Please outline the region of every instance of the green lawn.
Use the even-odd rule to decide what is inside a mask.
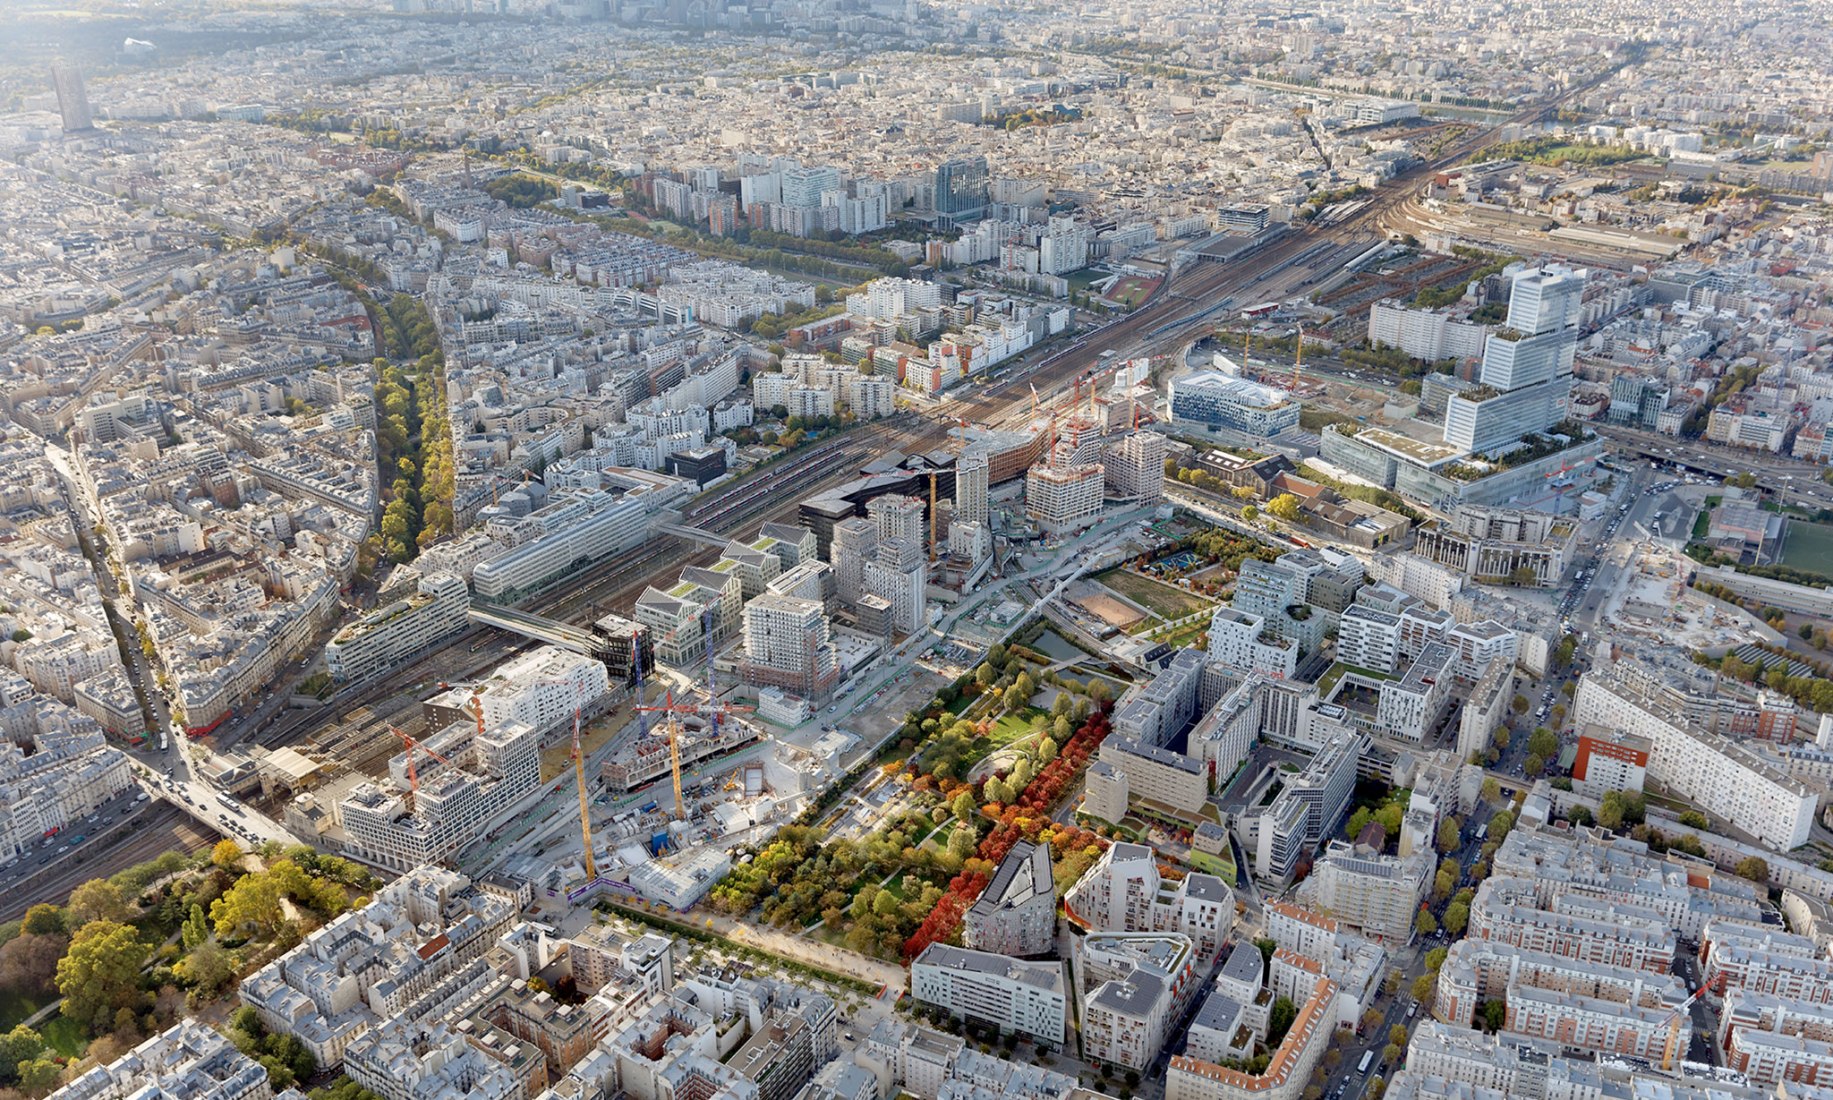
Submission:
[[[76,1022],[59,1015],[54,1017],[39,1030],[46,1043],[60,1054],[72,1058],[80,1057],[88,1046],[88,1041],[81,1026]]]
[[[1332,665],[1318,682],[1319,697],[1325,697],[1346,672],[1355,672],[1372,680],[1383,681],[1398,679],[1395,675],[1351,665],[1339,661]]]
[[[1113,569],[1096,576],[1097,581],[1167,620],[1180,618],[1213,607],[1212,601],[1188,591],[1123,569]]]
[[[1031,721],[1034,716],[1049,714],[1041,708],[1027,707],[1020,712],[1003,716],[989,728],[987,737],[994,749],[1003,748],[1034,733]]]
[[[1163,642],[1175,648],[1187,647],[1195,643],[1196,639],[1208,629],[1210,623],[1203,621],[1198,621],[1177,629],[1168,634],[1157,636],[1155,640]]]

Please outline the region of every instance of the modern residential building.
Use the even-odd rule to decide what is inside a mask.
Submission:
[[[1060,1049],[1067,1035],[1067,988],[1061,962],[1028,962],[1000,954],[957,948],[939,943],[929,945],[910,965],[911,995],[919,1002],[932,1005],[971,1024],[996,1028],[1002,1034],[1017,1034]]]
[[[1818,800],[1815,790],[1738,743],[1703,730],[1608,665],[1582,676],[1571,719],[1579,728],[1594,725],[1644,738],[1649,745],[1645,776],[1671,796],[1688,802],[1715,820],[1723,820],[1775,851],[1788,851],[1808,841]]]
[[[982,524],[988,522],[988,457],[984,450],[968,449],[957,458],[955,473],[955,519]]]
[[[1042,465],[1033,467],[1026,475],[1026,513],[1046,532],[1057,535],[1069,533],[1091,525],[1101,514],[1104,489],[1104,474],[1102,466],[1094,464],[1064,466]]]
[[[1166,453],[1166,441],[1163,435],[1154,431],[1135,431],[1107,447],[1103,457],[1106,481],[1117,496],[1134,499],[1143,504],[1155,502],[1162,496]]]
[[[1320,1062],[1334,1032],[1337,1019],[1338,986],[1327,977],[1317,975],[1299,1006],[1296,1017],[1263,1071],[1257,1074],[1230,1068],[1187,1055],[1172,1055],[1165,1081],[1166,1100],[1297,1100],[1309,1084],[1312,1071]]]
[[[474,722],[460,721],[426,737],[407,750],[416,755],[411,776],[406,752],[391,759],[389,781],[360,783],[336,808],[347,841],[346,852],[368,862],[403,873],[445,860],[485,833],[540,786],[539,733],[532,727],[516,723],[478,729]]]
[[[1253,874],[1268,882],[1282,881],[1291,875],[1304,855],[1316,849],[1341,821],[1353,792],[1365,737],[1339,732],[1319,747],[1312,759],[1297,774],[1283,774],[1281,787],[1270,803],[1250,807],[1230,823],[1248,856],[1253,862]]]
[[[1132,686],[1121,696],[1112,713],[1113,730],[1120,735],[1153,745],[1163,745],[1189,728],[1201,710],[1202,688],[1209,664],[1201,650],[1179,649],[1145,684]]]
[[[1123,842],[1112,845],[1064,897],[1064,910],[1071,920],[1088,929],[1111,932],[1176,932],[1191,938],[1201,961],[1217,957],[1235,918],[1233,891],[1220,878],[1197,872],[1173,883],[1163,882],[1151,847]]]
[[[1056,896],[1049,845],[1019,841],[1003,859],[986,889],[963,916],[963,943],[971,949],[1021,957],[1050,954],[1056,941]]]
[[[606,704],[610,690],[609,676],[603,661],[552,645],[540,645],[496,668],[488,677],[469,686],[451,688],[423,704],[423,710],[433,723],[475,722],[480,712],[486,727],[526,726],[545,740],[569,730],[576,713],[589,720]]]
[[[432,573],[421,578],[414,594],[376,609],[339,630],[325,648],[325,659],[332,676],[341,682],[360,681],[376,673],[392,669],[436,643],[465,630],[471,597],[463,579],[448,573]]]
[[[1370,304],[1367,333],[1370,343],[1398,349],[1415,358],[1433,362],[1445,359],[1468,359],[1482,355],[1484,337],[1489,330],[1485,325],[1458,319],[1446,310],[1409,308],[1392,299],[1384,299]]]
[[[1231,673],[1239,675],[1255,673],[1286,679],[1294,678],[1300,653],[1300,643],[1269,628],[1265,617],[1224,605],[1216,608],[1212,615],[1208,638],[1208,656]]]
[[[1309,904],[1372,937],[1404,941],[1411,937],[1416,913],[1429,887],[1435,869],[1429,852],[1418,852],[1404,857],[1384,854],[1357,844],[1334,840],[1316,862],[1302,889]]]
[[[743,682],[754,687],[776,687],[810,700],[823,700],[829,696],[838,680],[838,657],[829,635],[829,623],[823,604],[819,601],[765,593],[749,601],[742,612],[744,655],[740,664]]]
[[[1571,771],[1574,792],[1598,800],[1611,791],[1642,792],[1653,745],[1648,738],[1626,733],[1616,733],[1594,725],[1581,727],[1576,756]]]
[[[1148,743],[1111,735],[1102,744],[1098,752],[1099,759],[1113,769],[1125,775],[1129,798],[1153,803],[1160,812],[1169,811],[1186,815],[1197,815],[1207,800],[1209,789],[1208,769],[1201,760]]]
[[[1126,933],[1098,932],[1075,939],[1072,968],[1075,973],[1083,1058],[1142,1072],[1151,1065],[1169,1038],[1169,1029],[1184,1017],[1201,983],[1191,939],[1179,933]]]

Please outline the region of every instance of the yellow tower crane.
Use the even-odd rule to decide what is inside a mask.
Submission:
[[[580,740],[581,709],[575,706],[571,740],[571,753],[574,765],[578,793],[584,857],[584,868],[588,882],[594,882],[598,877],[594,856],[590,823],[589,800],[586,784]]]

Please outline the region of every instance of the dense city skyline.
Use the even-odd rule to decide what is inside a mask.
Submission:
[[[0,675],[0,1100],[1381,1100],[1833,1097],[1833,52],[1833,12],[1818,4],[1239,4],[727,0],[13,0],[0,15]]]

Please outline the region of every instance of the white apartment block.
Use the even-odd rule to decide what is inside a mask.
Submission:
[[[1198,715],[1207,662],[1203,653],[1193,649],[1181,649],[1172,655],[1171,660],[1146,683],[1129,688],[1122,696],[1113,711],[1113,729],[1117,734],[1153,745],[1162,745],[1187,728]]]
[[[1453,675],[1451,671],[1452,655],[1450,648],[1438,643],[1430,643],[1408,667],[1405,675],[1397,681],[1390,680],[1380,684],[1374,728],[1377,732],[1412,742],[1419,742],[1431,732],[1450,704]]]
[[[890,381],[873,378],[856,378],[846,382],[846,400],[853,413],[861,419],[874,419],[892,415],[895,411],[896,386]]]
[[[1338,661],[1359,668],[1392,673],[1399,659],[1399,616],[1361,604],[1353,604],[1342,613],[1339,621],[1336,655]]]
[[[494,826],[497,821],[540,787],[539,734],[529,726],[514,724],[488,727],[480,733],[473,722],[457,722],[428,737],[414,748],[418,791],[412,792],[405,753],[390,760],[391,783],[361,783],[336,809],[348,840],[347,855],[404,873],[449,858]]]
[[[1264,617],[1223,605],[1216,608],[1212,616],[1208,640],[1209,657],[1237,675],[1255,673],[1289,680],[1295,675],[1299,650],[1297,640],[1282,638],[1267,628]]]
[[[1104,761],[1097,759],[1090,762],[1085,775],[1085,790],[1080,812],[1110,823],[1120,823],[1128,814],[1130,793],[1126,773]]]
[[[1125,775],[1130,798],[1150,801],[1188,815],[1196,815],[1208,799],[1208,768],[1202,761],[1144,742],[1117,736],[1111,736],[1102,743],[1098,753],[1100,760]]]
[[[1772,850],[1786,852],[1808,841],[1818,800],[1814,790],[1735,742],[1700,729],[1616,679],[1589,672],[1582,677],[1571,717],[1575,725],[1593,724],[1646,738],[1651,746],[1646,776],[1670,795],[1698,808],[1712,818],[1727,822]]]
[[[1182,1019],[1200,985],[1191,939],[1179,933],[1123,933],[1099,932],[1075,939],[1072,966],[1076,977],[1083,1058],[1140,1071],[1151,1065],[1169,1037],[1169,1026]]]
[[[1481,357],[1488,328],[1481,324],[1457,320],[1442,311],[1407,308],[1392,300],[1382,300],[1371,304],[1368,322],[1369,342],[1401,350],[1411,357],[1431,361],[1452,358],[1463,359]]]
[[[954,517],[958,521],[966,521],[985,524],[988,520],[989,466],[987,453],[983,451],[968,451],[961,454],[956,460],[955,503]]]
[[[481,705],[484,721],[488,727],[527,726],[543,737],[554,730],[568,728],[577,710],[589,717],[611,689],[603,661],[551,645],[543,645],[497,668],[489,677],[471,690],[454,689],[461,696],[467,696],[466,709]]]
[[[1196,946],[1199,959],[1207,961],[1217,957],[1235,919],[1234,894],[1223,881],[1209,874],[1194,873],[1175,883],[1164,883],[1158,871],[1155,854],[1149,846],[1122,842],[1112,845],[1064,897],[1064,906],[1071,919],[1090,929],[1112,932],[1176,932],[1189,937]]]
[[[109,1064],[92,1068],[51,1094],[51,1100],[264,1100],[274,1096],[265,1067],[241,1052],[223,1035],[198,1019],[184,1019]]]
[[[866,505],[867,518],[874,522],[880,542],[899,538],[919,548],[927,544],[926,506],[924,500],[908,496],[885,495],[872,498]]]
[[[1419,904],[1428,889],[1435,867],[1427,853],[1403,857],[1380,854],[1343,841],[1334,841],[1318,860],[1301,890],[1311,905],[1372,937],[1408,941]]]
[[[1026,474],[1026,513],[1047,532],[1056,535],[1090,526],[1101,514],[1104,487],[1104,472],[1100,465],[1072,465],[1064,467],[1034,466]]]
[[[950,523],[948,535],[948,551],[951,556],[962,558],[977,564],[985,560],[993,552],[994,540],[991,530],[983,523],[956,519]]]
[[[1167,446],[1165,436],[1155,431],[1135,431],[1108,447],[1103,457],[1106,480],[1118,496],[1136,499],[1143,504],[1155,502],[1162,497]]]
[[[905,569],[888,565],[878,560],[866,560],[861,567],[861,582],[864,593],[882,599],[889,605],[888,618],[891,629],[896,633],[910,634],[921,628],[926,610],[927,564],[919,561],[913,568]]]
[[[1065,1040],[1067,1023],[1067,990],[1061,962],[1026,962],[1003,955],[963,949],[936,942],[925,949],[910,965],[912,997],[969,1022],[997,1028],[1003,1034],[1018,1034],[1060,1048]]]
[[[414,594],[372,611],[338,631],[325,648],[325,659],[332,676],[342,682],[360,681],[372,675],[390,669],[430,645],[466,629],[470,597],[465,581],[449,573],[432,573],[421,578]]]

